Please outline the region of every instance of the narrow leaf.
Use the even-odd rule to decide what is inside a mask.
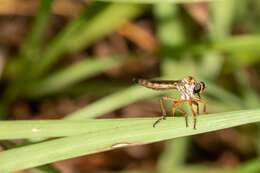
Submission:
[[[96,132],[53,140],[49,141],[4,151],[0,153],[0,172],[5,173],[30,168],[61,160],[67,159],[94,153],[128,146],[139,145],[154,142],[185,136],[193,135],[213,131],[232,127],[236,126],[260,121],[260,109],[253,110],[248,110],[231,112],[227,112],[198,116],[198,129],[194,130],[192,127],[186,128],[184,118],[182,117],[173,119],[169,117],[166,121],[162,121],[154,129],[152,125],[157,118],[152,118],[146,119],[144,118],[136,119],[134,126],[132,123],[128,125],[120,127],[114,126],[110,129],[102,130]],[[190,117],[190,127],[192,122]],[[16,159],[18,155],[20,159]]]
[[[29,96],[37,97],[52,93],[61,91],[78,82],[84,79],[86,79],[118,65],[123,62],[122,59],[111,57],[106,57],[101,59],[95,58],[89,58],[69,66],[51,75],[44,79],[42,79],[37,83],[32,86],[27,92]]]

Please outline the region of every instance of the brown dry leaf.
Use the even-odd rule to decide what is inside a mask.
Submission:
[[[118,31],[118,33],[124,36],[136,44],[143,49],[150,52],[154,52],[158,47],[158,43],[153,34],[147,29],[140,25],[133,23],[128,22],[128,23],[121,27]]]
[[[39,4],[40,1],[32,0],[0,0],[0,14],[3,15],[13,15],[32,16],[36,14]],[[82,11],[84,7],[84,3],[80,2],[81,1],[69,0],[55,0],[53,4],[52,12],[57,15],[73,17],[78,16]]]
[[[27,171],[15,171],[17,172],[12,172],[15,173],[30,173]]]
[[[21,41],[23,41],[25,36],[26,36],[28,29],[28,20],[24,17],[13,17],[7,16],[9,17],[2,18],[0,21],[0,43],[4,45],[19,45]],[[1,7],[1,3],[0,5]]]
[[[0,47],[0,79],[2,77],[2,73],[4,69],[5,63],[6,65],[7,55],[7,51],[3,48]]]
[[[54,163],[54,166],[58,169],[63,173],[67,173],[84,172],[91,172],[99,170],[105,171],[104,170],[108,169],[111,163],[109,162],[111,161],[109,155],[112,153],[110,152],[106,152],[104,153],[99,153],[92,155],[86,156],[70,159],[65,160]]]
[[[237,166],[238,166],[239,162],[239,158],[233,153],[230,151],[226,151],[222,154],[221,155],[219,159],[218,159],[217,163],[225,167],[226,168],[233,168]]]
[[[207,3],[200,2],[202,3],[189,3],[184,5],[184,7],[188,13],[192,16],[195,21],[196,21],[201,25],[205,27],[208,25],[209,20],[208,7]]]
[[[30,119],[32,117],[32,113],[31,108],[28,102],[24,101],[20,101],[16,103],[12,106],[11,111],[12,118],[20,120],[23,119]]]
[[[214,132],[198,135],[194,137],[195,142],[202,148],[207,151],[211,152],[215,152],[218,151],[220,146],[231,147],[235,147],[237,140],[238,142],[239,135],[235,129],[229,128],[231,129],[226,129]]]

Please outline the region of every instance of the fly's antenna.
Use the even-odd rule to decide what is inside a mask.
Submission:
[[[141,85],[147,87],[148,84],[149,86],[150,81],[151,80],[139,78],[133,78],[133,80],[132,78],[133,82]]]
[[[137,84],[139,84],[144,86],[148,85],[146,84],[150,82],[151,81],[147,79],[137,78],[133,78],[132,81]]]

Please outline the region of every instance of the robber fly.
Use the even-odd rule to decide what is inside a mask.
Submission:
[[[173,102],[172,111],[174,117],[177,107],[187,102],[191,109],[193,116],[193,120],[194,124],[193,128],[196,129],[196,121],[197,123],[196,115],[199,114],[199,103],[203,103],[203,112],[206,113],[206,102],[202,100],[200,94],[204,91],[205,87],[205,83],[201,81],[202,82],[197,82],[193,77],[189,76],[188,76],[180,80],[156,80],[140,79],[136,79],[135,81],[144,87],[156,90],[161,90],[176,89],[180,94],[180,98],[178,99],[172,98],[174,97],[165,96],[160,99],[160,105],[162,113],[162,115],[153,125],[153,127],[162,120],[166,118],[166,111],[164,103],[164,102],[168,100]],[[184,117],[185,117],[186,127],[188,127],[188,118],[185,111],[183,109],[179,108],[178,109],[179,111],[183,113]],[[197,108],[196,113],[194,110],[192,105],[195,105]]]

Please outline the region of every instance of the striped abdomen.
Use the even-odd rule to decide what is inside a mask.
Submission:
[[[153,80],[141,79],[137,79],[136,82],[145,87],[148,88],[156,90],[172,89],[176,89],[177,83],[180,81],[168,80]]]

